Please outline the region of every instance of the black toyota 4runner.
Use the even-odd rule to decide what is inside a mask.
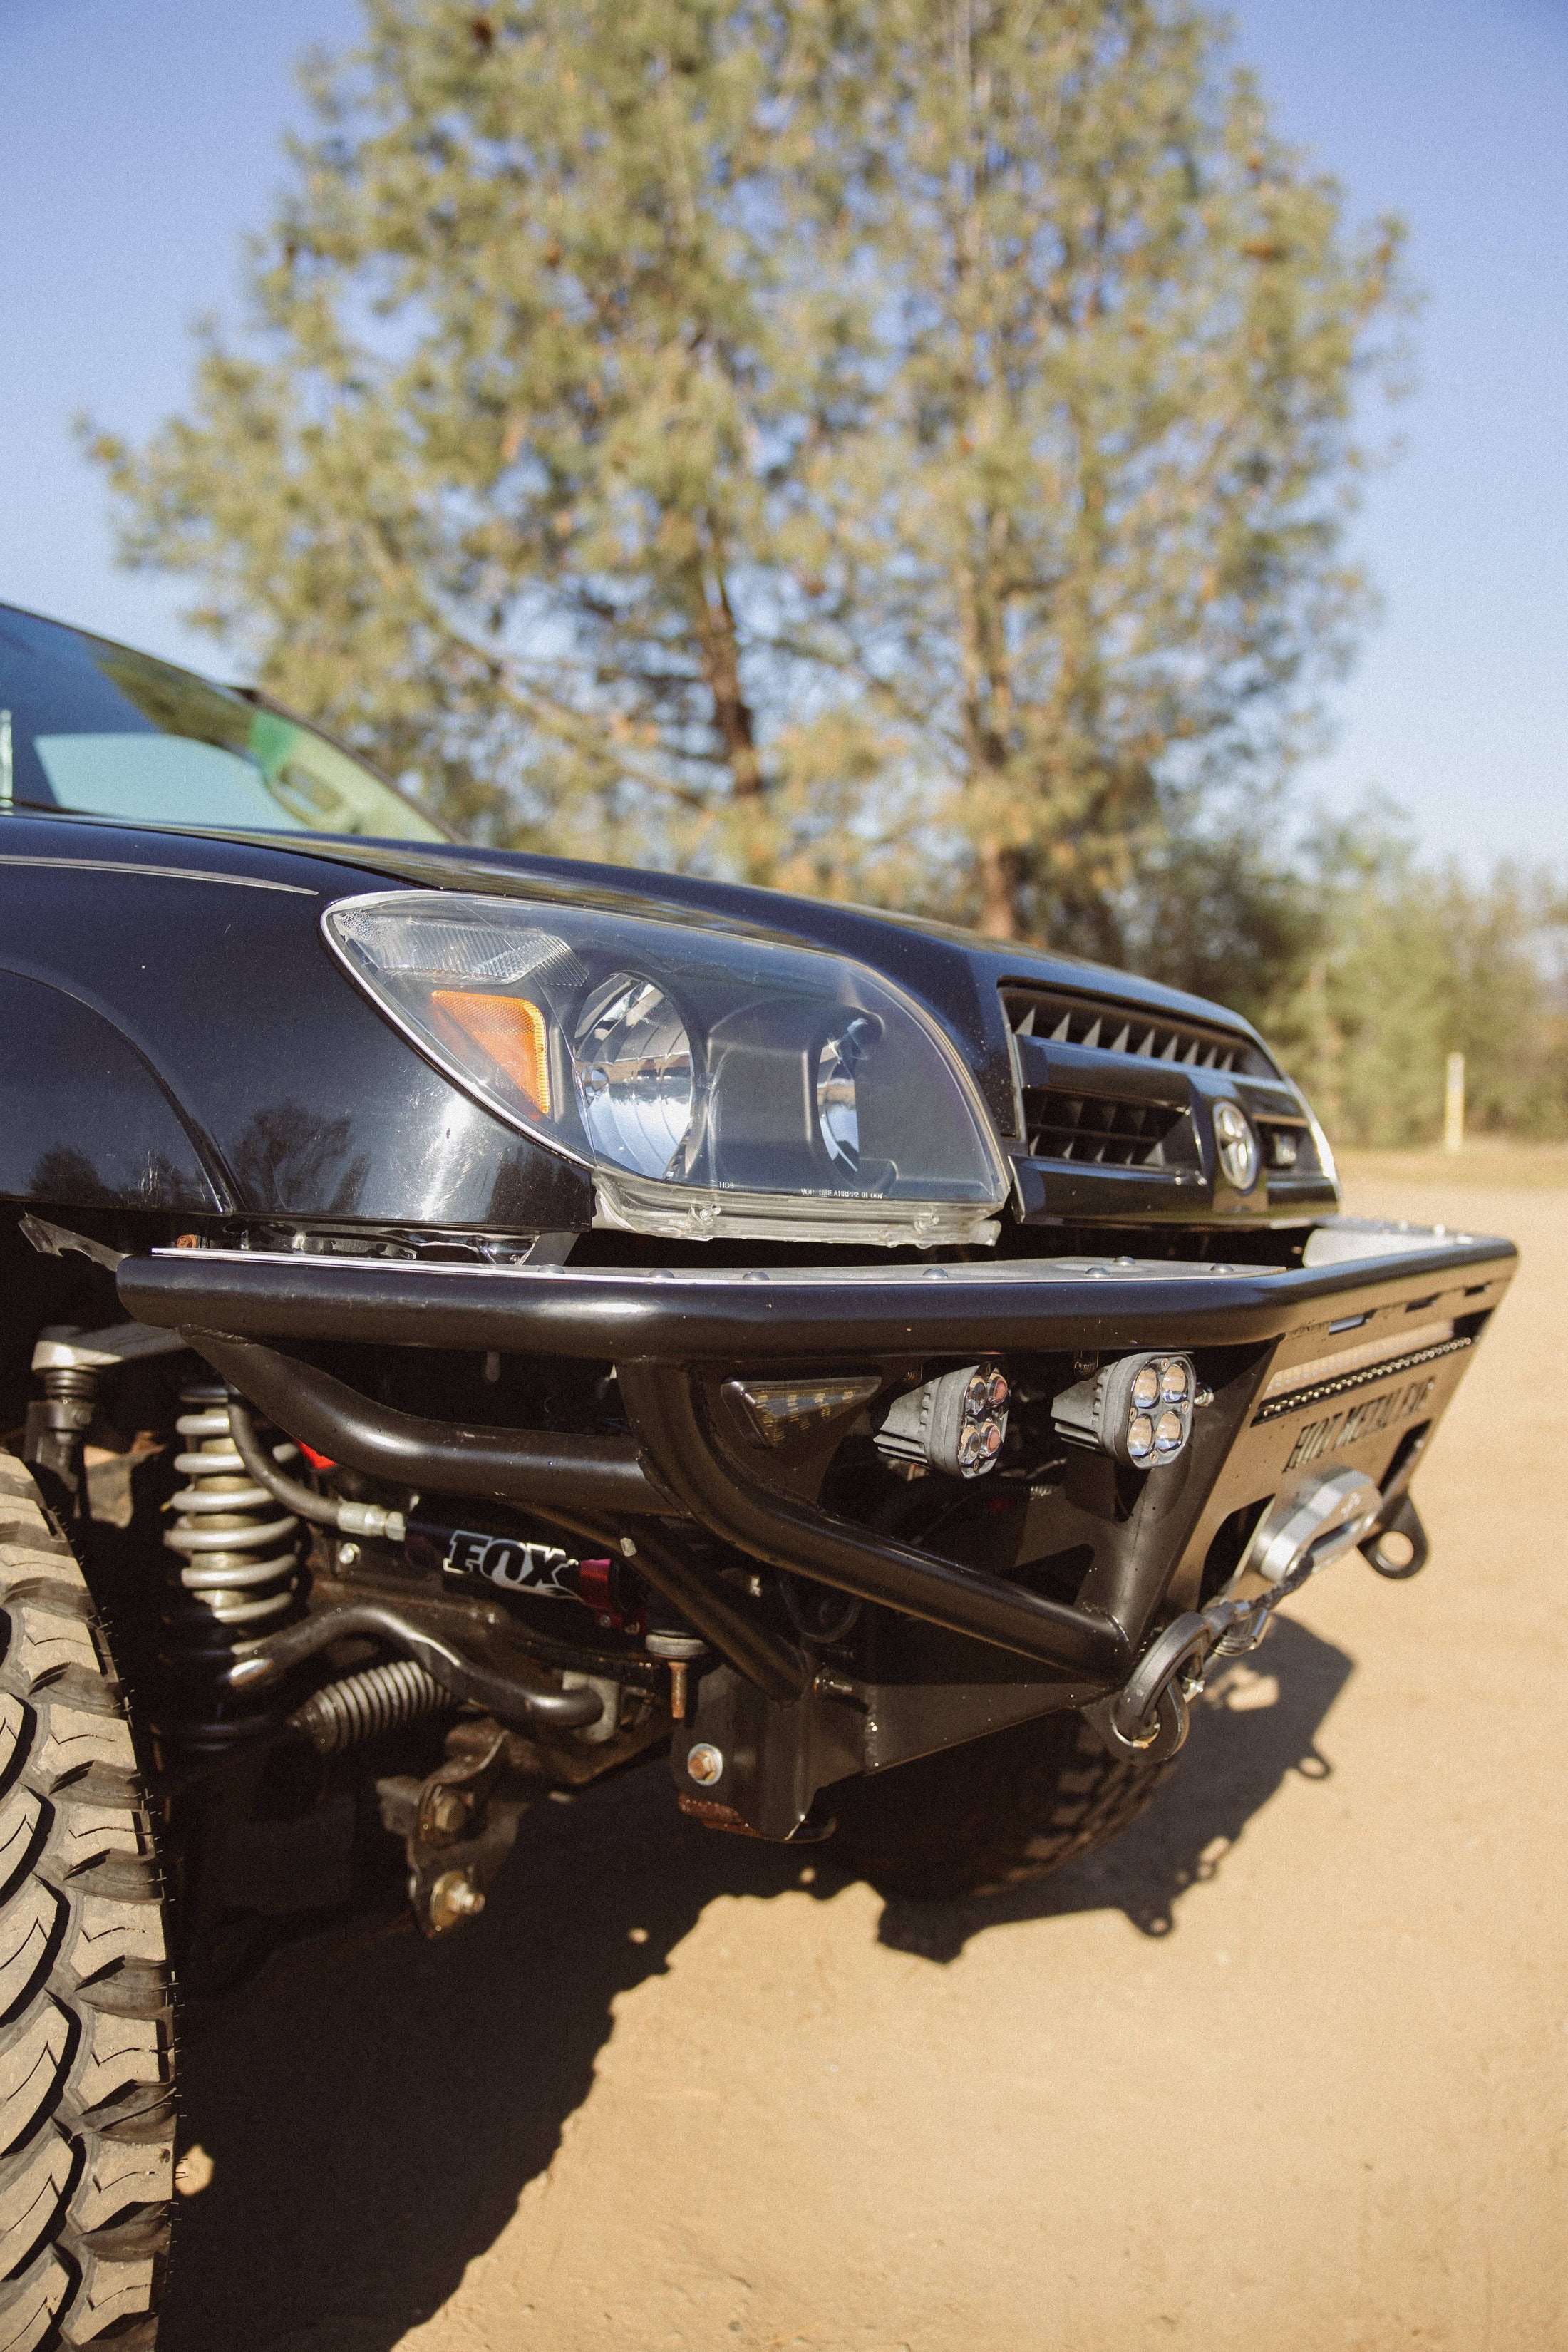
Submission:
[[[658,1759],[694,1823],[780,1841],[824,1840],[880,1885],[939,1895],[996,1886],[1082,1853],[1137,1813],[1184,1738],[1189,1699],[1211,1660],[1253,1646],[1285,1595],[1342,1554],[1409,1576],[1426,1557],[1410,1481],[1513,1269],[1506,1243],[1341,1219],[1330,1149],[1303,1098],[1248,1025],[1219,1008],[1103,969],[921,922],[707,880],[464,848],[345,751],[266,702],[22,613],[0,610],[0,1186],[4,1793],[0,1805],[0,2349],[153,2339],[172,2180],[174,1993],[209,2000],[247,1980],[281,1943],[401,1906],[432,1937],[477,1915],[531,1802]]]

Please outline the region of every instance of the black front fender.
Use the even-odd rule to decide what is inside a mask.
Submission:
[[[198,1144],[141,1053],[111,1021],[66,991],[10,971],[0,971],[0,1096],[5,1110],[0,1124],[0,1195],[71,1207],[108,1207],[223,1213],[230,1206],[221,1175],[207,1165]]]

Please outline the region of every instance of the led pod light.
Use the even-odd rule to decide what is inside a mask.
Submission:
[[[938,1470],[947,1475],[971,1479],[994,1468],[1005,1439],[1011,1384],[996,1364],[974,1364],[945,1374],[904,1393],[889,1406],[874,1436],[877,1450],[889,1461]]]
[[[1070,1443],[1104,1451],[1127,1466],[1145,1471],[1175,1459],[1189,1441],[1197,1383],[1192,1361],[1185,1354],[1141,1353],[1116,1360],[1088,1379],[1057,1395],[1050,1409],[1058,1433]]]
[[[671,1238],[743,1237],[924,1246],[993,1242],[1007,1174],[972,1080],[950,1041],[923,1011],[876,973],[825,952],[744,936],[695,920],[680,924],[567,904],[403,889],[337,902],[323,917],[324,937],[354,980],[424,1054],[497,1116],[594,1172],[596,1224]]]

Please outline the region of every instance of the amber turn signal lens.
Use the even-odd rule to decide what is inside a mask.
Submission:
[[[458,1035],[453,1039],[479,1046],[542,1116],[551,1116],[551,1093],[544,1015],[535,1005],[520,997],[452,991],[434,991],[430,1002],[438,1024]]]

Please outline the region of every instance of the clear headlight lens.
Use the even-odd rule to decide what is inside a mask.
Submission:
[[[1303,1103],[1321,1171],[1338,1196],[1342,1192],[1335,1159],[1327,1135],[1310,1105]]]
[[[422,1050],[501,1117],[595,1171],[598,1223],[662,1235],[737,1234],[928,1245],[993,1240],[1006,1173],[973,1087],[948,1038],[919,1008],[877,974],[818,950],[592,908],[456,894],[396,891],[340,902],[323,916],[324,934],[353,976]]]

